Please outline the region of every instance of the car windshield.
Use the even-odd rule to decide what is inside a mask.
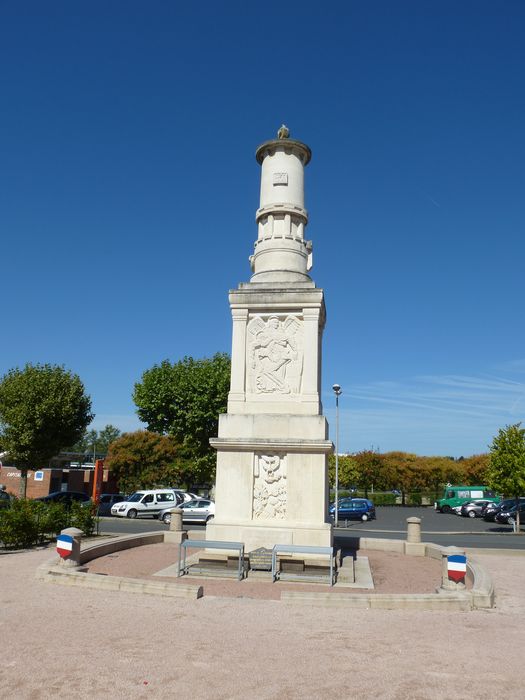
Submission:
[[[129,503],[130,502],[136,502],[141,500],[144,495],[144,492],[135,492],[127,499]]]

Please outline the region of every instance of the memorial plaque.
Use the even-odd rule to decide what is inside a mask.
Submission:
[[[272,550],[262,547],[259,548],[248,553],[250,570],[271,571],[272,569]]]

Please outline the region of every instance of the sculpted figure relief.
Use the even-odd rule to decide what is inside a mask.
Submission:
[[[286,487],[286,469],[285,458],[278,455],[255,455],[253,513],[254,519],[284,519],[286,515],[287,492]]]
[[[260,317],[253,320],[248,326],[252,341],[249,344],[249,365],[252,382],[252,392],[260,394],[282,394],[299,393],[302,370],[302,340],[301,333],[302,327],[300,321],[295,316],[288,316],[283,322],[276,316],[270,316],[266,322]]]

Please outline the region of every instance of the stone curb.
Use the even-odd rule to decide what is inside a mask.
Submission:
[[[372,609],[384,609],[445,610],[468,611],[481,608],[490,608],[494,606],[494,587],[490,575],[476,560],[469,557],[467,561],[467,576],[472,582],[472,589],[451,593],[437,589],[435,594],[354,594],[331,592],[281,591],[281,601],[292,603],[308,602],[330,607],[337,606]],[[108,590],[115,590],[172,597],[183,597],[197,599],[203,596],[203,586],[154,581],[86,573],[78,569],[58,566],[56,557],[38,567],[36,574],[37,579],[48,582]],[[126,549],[164,541],[165,531],[144,534],[128,535],[85,546],[80,552],[80,563],[84,564],[95,558]],[[360,538],[361,548],[404,553],[405,541],[374,538]],[[424,548],[424,556],[440,560],[448,548],[430,543],[421,543]]]
[[[471,611],[472,606],[468,596],[461,593],[440,595],[436,594],[351,594],[322,592],[282,591],[281,596],[281,601],[291,603],[302,603],[307,602],[321,605],[325,607],[342,607],[366,609],[399,610],[399,609],[426,610]]]
[[[197,599],[203,596],[203,587],[193,584],[163,582],[137,579],[128,577],[108,576],[86,573],[76,567],[68,568],[57,564],[59,557],[54,557],[38,567],[36,573],[36,579],[43,581],[57,584],[107,590],[121,591],[169,597],[179,597]],[[103,542],[86,545],[80,552],[80,565],[84,564],[94,559],[114,552],[145,545],[158,543],[164,541],[164,531],[144,534],[122,536]]]

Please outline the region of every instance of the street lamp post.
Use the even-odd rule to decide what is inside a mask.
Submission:
[[[338,465],[339,445],[339,397],[342,392],[340,385],[336,384],[332,386],[336,399],[336,433],[335,456],[335,526],[338,527],[338,502],[339,480],[339,469]]]

